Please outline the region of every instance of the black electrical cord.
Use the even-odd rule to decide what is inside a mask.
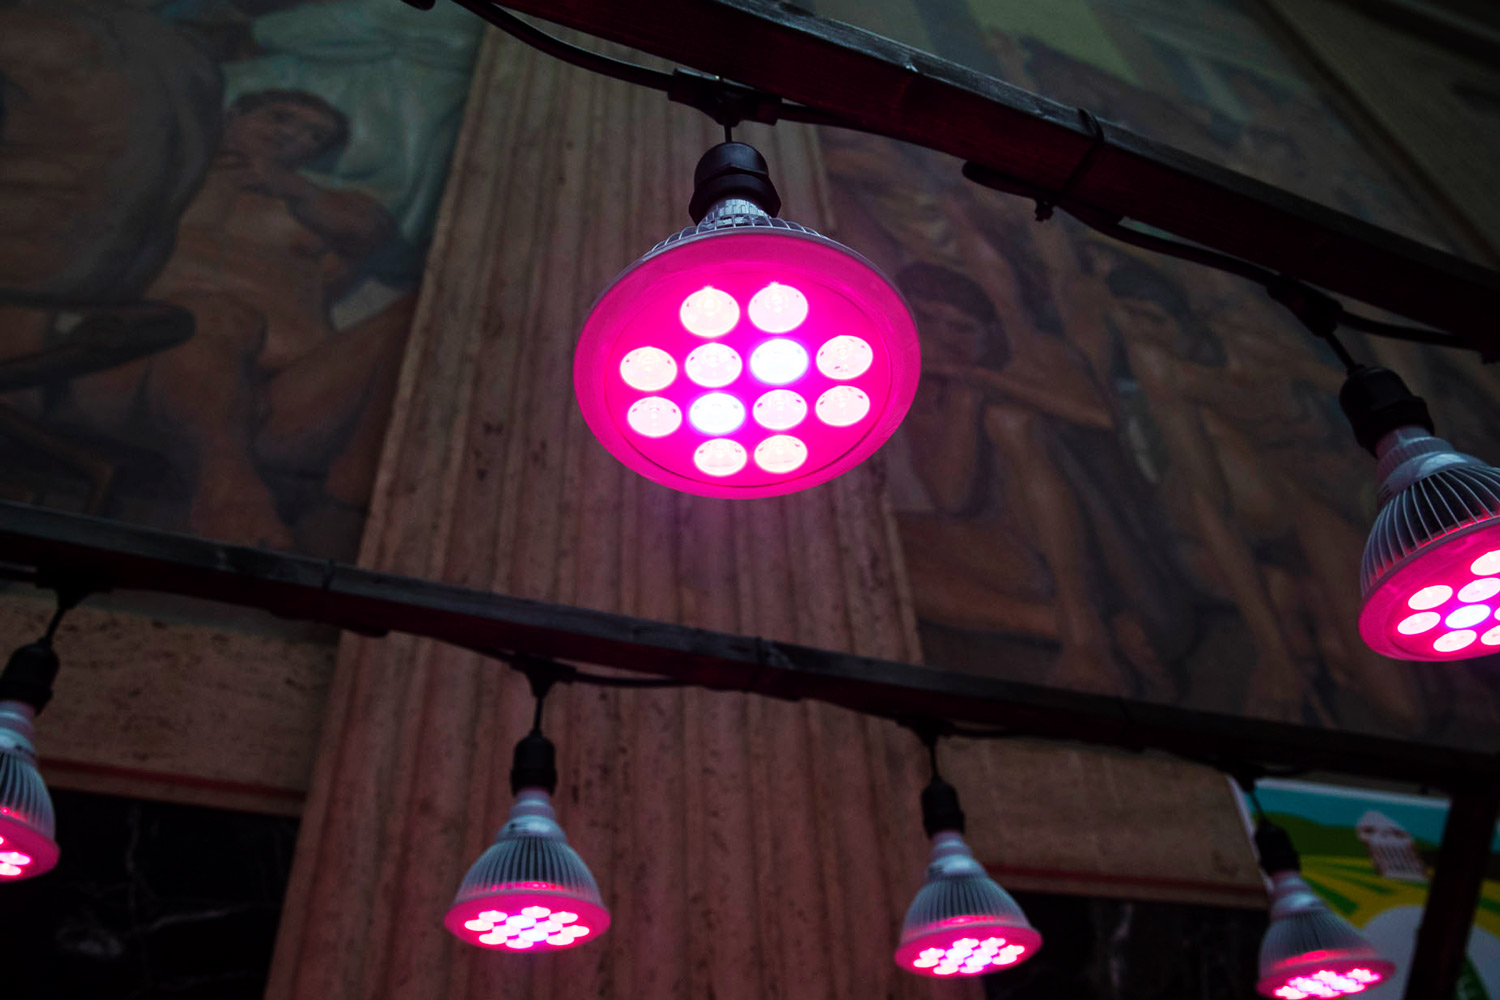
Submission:
[[[974,162],[964,164],[963,173],[967,178],[994,189],[1034,199],[1038,221],[1045,221],[1059,208],[1096,231],[1128,244],[1229,273],[1260,283],[1295,313],[1315,334],[1327,342],[1349,372],[1358,364],[1334,335],[1333,326],[1342,325],[1376,336],[1444,347],[1473,350],[1492,361],[1484,350],[1441,330],[1386,322],[1347,311],[1329,295],[1255,263],[1187,242],[1157,236],[1125,225],[1123,219],[1083,206],[1071,198],[1071,191],[1109,143],[1102,126],[1091,112],[1080,108],[1077,113],[1093,140],[1058,191],[1048,191]],[[878,135],[885,134],[823,109],[785,103],[780,97],[709,76],[679,70],[669,73],[606,56],[549,35],[492,0],[453,0],[468,10],[528,45],[572,65],[615,79],[667,93],[671,100],[697,108],[724,126],[725,142],[732,141],[732,127],[747,119],[771,125],[780,120],[835,127]],[[1312,313],[1301,312],[1276,290],[1295,290],[1292,300],[1312,304]],[[413,3],[427,8],[431,1]]]
[[[569,64],[619,80],[667,93],[672,101],[689,105],[713,118],[725,127],[725,142],[731,141],[729,129],[747,119],[767,125],[785,121],[842,128],[882,135],[829,111],[783,101],[780,97],[714,77],[679,69],[669,73],[606,56],[550,35],[491,0],[453,0],[471,12],[520,41]]]
[[[663,677],[621,677],[591,674],[570,665],[552,659],[517,653],[476,650],[506,661],[516,670],[529,678],[535,694],[540,688],[539,701],[554,683],[581,683],[604,687],[645,689],[658,688],[672,688],[688,686],[689,682]]]
[[[665,92],[673,88],[674,79],[672,74],[605,56],[550,35],[490,0],[454,0],[459,4],[489,23],[536,49],[570,64],[621,81]]]
[[[1333,334],[1338,325],[1383,337],[1452,348],[1485,352],[1458,337],[1433,329],[1386,322],[1349,312],[1330,295],[1290,277],[1247,260],[1184,241],[1158,236],[1130,226],[1120,217],[1076,202],[1066,191],[1051,192],[972,161],[963,165],[963,176],[986,187],[1032,199],[1037,203],[1039,220],[1043,220],[1058,208],[1093,230],[1121,242],[1242,277],[1265,287],[1276,299],[1291,310],[1313,333],[1328,342],[1348,371],[1358,364]],[[1066,187],[1071,188],[1081,173],[1095,159],[1103,142],[1098,135],[1078,167],[1071,172]]]

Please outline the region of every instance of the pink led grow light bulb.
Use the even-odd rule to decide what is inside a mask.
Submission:
[[[46,873],[58,864],[59,850],[54,838],[55,822],[50,796],[36,768],[36,758],[33,743],[35,709],[29,704],[19,701],[0,701],[0,808],[0,882],[17,881]]]
[[[1272,885],[1270,921],[1261,944],[1257,992],[1281,1000],[1298,1000],[1335,998],[1360,993],[1392,974],[1396,966],[1382,957],[1353,925],[1333,912],[1310,888],[1299,874],[1300,860],[1285,830],[1263,819],[1256,830],[1255,841],[1263,869],[1267,871]]]
[[[693,215],[700,223],[665,241],[617,278],[596,303],[581,332],[574,367],[575,394],[590,430],[613,456],[649,479],[686,492],[715,497],[751,498],[784,494],[820,484],[854,467],[877,449],[899,425],[914,396],[920,363],[915,324],[898,291],[867,260],[810,229],[774,218],[779,206],[758,154],[739,143],[715,147],[700,165]],[[665,403],[676,407],[684,419],[673,427]],[[644,399],[659,399],[647,413],[637,409]],[[797,446],[776,440],[791,431]]]
[[[1481,641],[1500,606],[1500,471],[1432,436],[1432,422],[1424,403],[1409,392],[1399,378],[1383,368],[1357,368],[1351,373],[1339,398],[1360,442],[1377,456],[1380,508],[1363,555],[1360,578],[1364,600],[1359,621],[1360,636],[1378,653],[1409,660],[1461,659],[1492,653],[1494,644]]]
[[[974,976],[1010,967],[1033,956],[1042,944],[1042,936],[1030,925],[1020,907],[984,870],[963,840],[964,817],[954,788],[937,776],[935,765],[933,779],[922,793],[923,826],[932,839],[932,854],[921,886],[907,911],[894,957],[898,966],[915,974],[941,978]]]
[[[443,922],[449,931],[462,940],[483,948],[533,952],[553,951],[573,947],[606,931],[611,917],[600,899],[596,884],[583,861],[567,843],[550,804],[549,792],[540,788],[520,789],[509,819],[492,846],[473,864]]]

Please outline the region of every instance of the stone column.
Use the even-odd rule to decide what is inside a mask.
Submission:
[[[622,1000],[916,997],[934,988],[895,969],[890,952],[927,853],[915,805],[924,765],[914,739],[893,726],[833,708],[688,689],[646,692],[564,687],[548,698],[546,728],[560,750],[559,818],[614,909],[614,926],[600,943],[536,959],[480,952],[450,939],[440,922],[463,871],[493,836],[511,799],[505,777],[511,748],[530,722],[526,684],[502,665],[427,641],[344,637],[268,993],[273,1000],[616,997]],[[655,94],[578,71],[493,34],[483,49],[402,375],[361,559],[367,566],[511,594],[908,660],[919,658],[878,462],[795,497],[738,504],[679,495],[625,471],[590,436],[572,399],[571,348],[593,296],[632,258],[683,225],[695,159],[720,136],[709,121]],[[829,222],[814,134],[796,125],[745,132],[768,156],[791,217],[821,228]],[[942,994],[978,996],[977,986],[941,985]]]

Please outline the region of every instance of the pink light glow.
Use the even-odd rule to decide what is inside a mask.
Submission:
[[[1041,945],[1041,935],[1032,928],[1001,924],[991,920],[960,919],[939,925],[927,933],[909,940],[898,948],[895,957],[898,966],[918,974],[932,976],[968,976],[991,972],[1014,965],[1032,956]]]
[[[1275,972],[1262,979],[1257,985],[1258,992],[1265,996],[1288,1000],[1324,1000],[1361,993],[1388,977],[1395,969],[1394,963],[1380,959],[1350,957],[1340,958],[1337,953],[1319,951],[1304,954],[1279,964]]]
[[[575,391],[589,428],[615,457],[644,476],[685,492],[718,497],[763,497],[793,492],[826,482],[864,460],[890,436],[910,406],[920,367],[915,325],[896,291],[860,257],[821,240],[784,233],[732,232],[682,241],[631,268],[604,294],[586,322],[575,359]],[[657,436],[643,432],[628,415],[647,396],[669,401],[685,419]],[[703,317],[710,314],[737,320],[708,343],[698,330],[718,329]],[[739,407],[699,402],[714,393],[735,399]],[[790,430],[801,448],[772,440]],[[657,417],[650,428],[669,427],[671,420]]]
[[[0,811],[0,844],[6,845],[0,852],[0,880],[13,881],[34,877],[51,870],[57,863],[59,851],[55,842],[39,833],[17,815],[8,811]]]
[[[489,895],[455,905],[448,913],[444,922],[448,930],[464,941],[488,949],[538,952],[555,951],[573,947],[607,929],[611,920],[606,909],[555,888],[529,882],[526,886],[498,887]]]
[[[1409,660],[1454,660],[1489,654],[1500,641],[1480,640],[1480,634],[1491,635],[1482,623],[1496,620],[1492,604],[1479,603],[1500,594],[1500,521],[1489,520],[1448,534],[1405,559],[1370,592],[1360,614],[1360,632],[1369,647],[1386,655]],[[1434,633],[1440,621],[1445,629]]]

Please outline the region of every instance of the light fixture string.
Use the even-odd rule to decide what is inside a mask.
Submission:
[[[56,608],[42,637],[38,640],[38,644],[50,647],[65,615],[79,604],[89,592],[87,587],[77,583],[60,583],[55,588]]]

